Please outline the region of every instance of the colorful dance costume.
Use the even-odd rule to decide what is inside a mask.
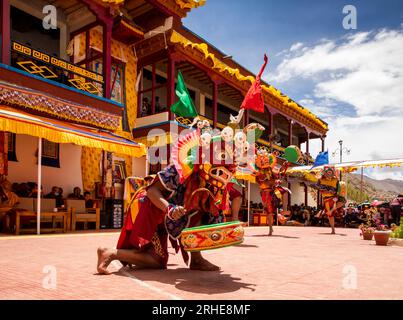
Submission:
[[[259,184],[260,192],[265,212],[272,217],[277,208],[280,208],[281,202],[285,193],[291,193],[289,189],[281,186],[281,180],[285,178],[285,174],[289,165],[288,161],[284,163],[280,170],[276,171],[275,167],[277,162],[276,156],[267,152],[265,149],[257,151],[256,164],[257,169],[256,178],[256,182]],[[280,216],[280,218],[285,219],[284,217]]]
[[[344,196],[345,192],[345,186],[343,182],[339,181],[335,168],[331,166],[325,166],[321,173],[317,183],[313,186],[318,189],[322,197],[325,212],[329,217],[333,217],[336,215],[341,213],[339,208],[336,206],[343,204],[347,201]]]
[[[117,245],[117,249],[134,249],[149,253],[159,262],[161,266],[166,268],[168,259],[168,236],[177,253],[182,248],[179,240],[183,229],[200,225],[206,225],[220,223],[224,221],[223,211],[227,206],[228,193],[227,184],[231,179],[236,168],[234,164],[234,155],[240,152],[247,152],[246,133],[242,139],[243,143],[236,142],[232,128],[226,127],[221,134],[214,136],[199,127],[180,139],[171,152],[173,164],[160,171],[150,185],[139,190],[133,197],[127,209],[125,222]],[[156,207],[147,196],[147,191],[158,183],[163,186],[162,195],[170,204],[166,212]],[[170,214],[176,206],[183,206],[188,213],[181,218],[176,220],[171,218]],[[189,260],[187,253],[181,250],[185,263]]]

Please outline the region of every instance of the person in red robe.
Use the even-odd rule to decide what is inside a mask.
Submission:
[[[218,139],[221,149],[217,150],[217,141],[209,147],[198,147],[199,163],[193,165],[190,175],[183,174],[189,162],[182,159],[160,171],[150,185],[139,190],[134,196],[128,208],[124,225],[122,229],[116,249],[110,248],[98,248],[98,256],[97,269],[99,274],[109,274],[107,269],[109,264],[115,260],[121,261],[123,265],[133,265],[144,268],[166,269],[168,260],[168,238],[176,252],[181,250],[185,263],[189,263],[189,258],[178,240],[184,228],[220,223],[224,221],[222,210],[226,205],[227,191],[226,186],[235,171],[236,167],[233,161],[234,144],[225,142]],[[189,269],[207,271],[218,271],[219,267],[204,259],[200,252],[191,252]],[[190,150],[183,153],[178,154],[189,154]],[[202,160],[208,158],[212,161]]]
[[[265,213],[268,215],[269,231],[269,236],[271,236],[273,232],[273,217],[281,202],[283,209],[282,213],[277,215],[277,219],[281,219],[280,223],[285,225],[286,219],[285,215],[289,215],[290,212],[287,210],[289,189],[281,186],[282,179],[285,179],[285,173],[290,163],[285,162],[280,169],[276,169],[276,163],[277,161],[275,155],[271,154],[264,149],[257,151],[256,164],[257,171],[256,174],[256,181],[259,185],[260,191]]]

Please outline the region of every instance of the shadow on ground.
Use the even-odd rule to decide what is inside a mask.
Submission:
[[[237,291],[241,289],[248,289],[253,292],[255,289],[256,284],[246,283],[240,281],[243,279],[233,277],[229,274],[223,273],[222,271],[214,272],[207,272],[191,270],[186,268],[182,268],[161,270],[139,269],[131,269],[127,267],[122,267],[119,271],[114,273],[115,275],[128,277],[132,276],[144,282],[155,281],[166,284],[175,286],[179,290],[195,293],[206,294],[210,295],[227,293]]]
[[[257,235],[252,235],[248,237],[264,237],[268,238],[275,237],[289,239],[298,239],[301,237],[291,236],[281,235],[277,235],[275,234],[270,236],[267,234],[261,234]]]
[[[254,245],[245,244],[241,244],[236,246],[238,249],[238,247],[243,248],[257,248],[260,246]]]
[[[317,233],[320,235],[336,236],[347,236],[347,234],[338,233],[334,234],[332,234],[329,232],[327,233]]]

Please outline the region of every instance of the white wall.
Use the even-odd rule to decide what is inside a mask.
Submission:
[[[258,185],[259,184],[252,183],[250,184],[251,188],[250,197],[250,201],[256,203],[260,203],[262,202],[260,194],[260,189]],[[244,183],[247,184],[247,182]]]
[[[45,194],[51,191],[51,186],[58,186],[63,188],[65,197],[72,192],[73,188],[77,186],[82,189],[81,158],[81,147],[71,144],[60,144],[60,168],[42,166],[42,183]],[[18,162],[9,161],[9,173],[8,177],[10,182],[14,183],[30,182],[37,182],[37,162],[36,153],[38,146],[38,138],[26,135],[16,135],[16,153]]]
[[[291,200],[291,205],[297,204],[298,205],[305,204],[305,196],[304,187],[299,184],[301,183],[297,182],[291,182],[291,189],[292,193]],[[308,206],[316,207],[317,203],[310,193],[308,188]]]

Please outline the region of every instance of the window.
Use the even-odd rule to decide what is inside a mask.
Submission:
[[[60,145],[57,143],[51,142],[45,139],[42,139],[42,157],[41,162],[43,166],[46,166],[60,168]]]
[[[142,71],[142,75],[141,84],[138,95],[138,116],[142,117],[160,113],[168,111],[167,100],[167,87],[168,83],[166,77],[167,61],[166,60],[152,64],[143,68]]]
[[[111,100],[123,104],[125,103],[125,98],[124,94],[125,90],[124,77],[125,64],[117,60],[113,60],[111,68]],[[99,74],[103,74],[103,66],[102,59],[96,59],[91,64],[91,70]],[[103,95],[103,88],[101,83],[95,83],[95,85],[99,91],[98,95],[101,96]]]
[[[8,151],[8,161],[17,161],[16,152],[16,134],[12,133],[7,133]]]

